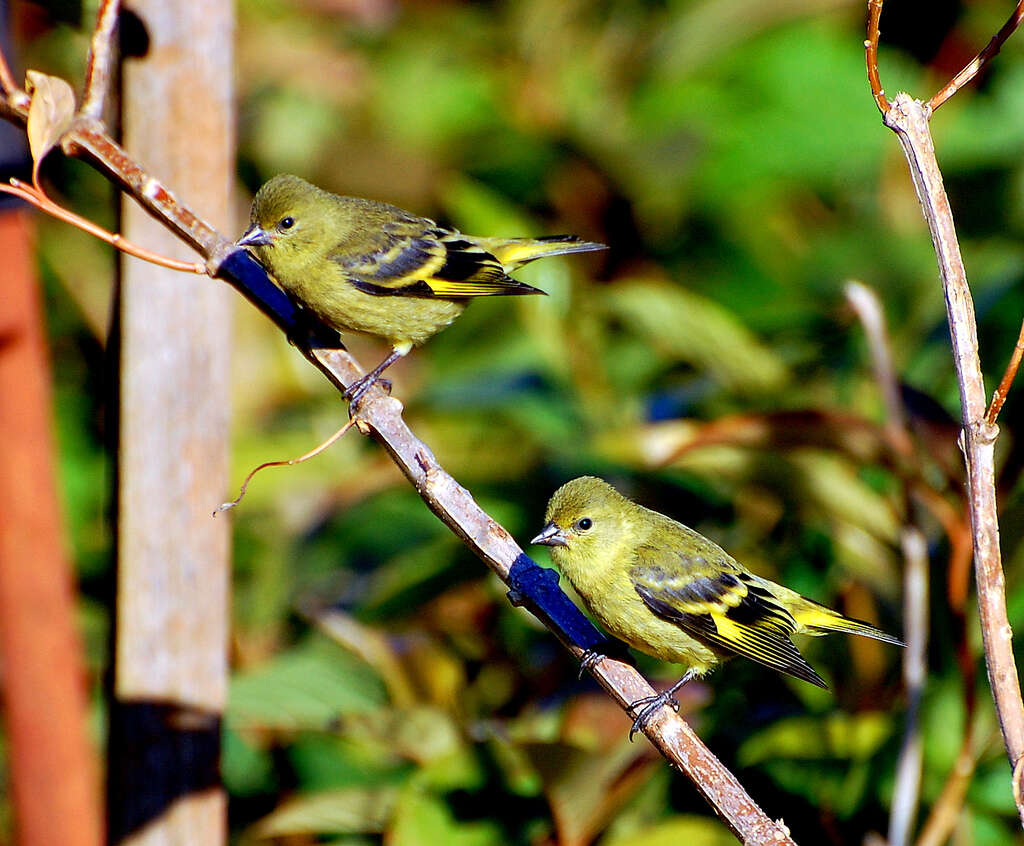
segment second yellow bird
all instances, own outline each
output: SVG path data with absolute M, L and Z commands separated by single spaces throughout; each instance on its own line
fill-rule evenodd
M 705 674 L 726 658 L 738 655 L 821 687 L 827 685 L 801 655 L 790 639 L 793 634 L 821 635 L 833 632 L 847 632 L 902 646 L 901 641 L 864 622 L 850 618 L 774 582 L 754 575 L 715 543 L 675 520 L 630 501 L 601 479 L 581 476 L 560 487 L 549 500 L 544 530 L 531 542 L 551 546 L 551 557 L 604 629 L 628 645 L 662 660 L 684 664 L 689 668 L 681 681 L 664 694 L 631 704 L 637 716 L 633 731 L 641 728 L 659 706 L 675 703 L 671 695 L 688 680 Z
M 450 324 L 474 297 L 545 293 L 541 290 L 508 277 L 510 272 L 538 258 L 604 249 L 604 245 L 569 236 L 533 238 L 503 238 L 471 236 L 438 226 L 432 221 L 384 203 L 332 194 L 292 175 L 279 175 L 265 183 L 252 201 L 250 226 L 236 244 L 249 248 L 288 294 L 333 328 L 382 338 L 392 345 L 392 354 L 345 392 L 354 406 L 388 366 Z

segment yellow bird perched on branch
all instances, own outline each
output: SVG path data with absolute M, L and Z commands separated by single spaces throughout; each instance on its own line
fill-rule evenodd
M 590 476 L 574 479 L 557 490 L 548 503 L 545 528 L 531 542 L 551 546 L 551 557 L 600 624 L 611 634 L 636 649 L 663 660 L 687 665 L 686 675 L 668 691 L 630 704 L 637 716 L 630 737 L 664 704 L 678 705 L 672 695 L 690 679 L 703 676 L 722 661 L 739 654 L 772 669 L 825 688 L 825 682 L 804 659 L 790 639 L 793 634 L 821 635 L 833 632 L 851 633 L 902 646 L 901 641 L 864 622 L 850 618 L 771 581 L 754 575 L 711 540 L 667 516 L 633 503 L 604 481 Z M 602 656 L 587 654 L 583 664 L 588 667 Z
M 252 202 L 250 226 L 236 244 L 249 248 L 289 295 L 336 330 L 360 333 L 384 339 L 393 347 L 389 357 L 345 391 L 353 407 L 388 366 L 450 324 L 474 297 L 545 293 L 509 277 L 510 272 L 538 258 L 605 249 L 604 245 L 567 235 L 533 238 L 501 238 L 464 235 L 386 203 L 332 194 L 292 175 L 279 175 L 264 183 Z

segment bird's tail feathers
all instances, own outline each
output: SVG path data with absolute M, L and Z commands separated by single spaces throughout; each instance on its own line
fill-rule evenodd
M 866 622 L 847 616 L 807 599 L 807 605 L 793 612 L 794 617 L 800 626 L 804 628 L 807 634 L 818 635 L 834 632 L 848 633 L 862 636 L 899 646 L 906 645 L 898 638 L 888 634 Z
M 513 269 L 540 258 L 607 249 L 606 245 L 594 242 L 585 241 L 574 235 L 558 235 L 537 238 L 489 239 L 479 239 L 480 245 L 493 254 L 506 268 Z

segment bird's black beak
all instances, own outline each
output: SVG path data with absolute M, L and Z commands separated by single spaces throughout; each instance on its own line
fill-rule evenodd
M 549 522 L 537 536 L 532 539 L 531 543 L 534 544 L 550 546 L 560 546 L 567 547 L 568 543 L 567 538 L 563 530 L 558 527 L 555 523 Z
M 253 247 L 258 246 L 270 246 L 272 243 L 272 237 L 265 231 L 254 223 L 239 239 L 236 243 L 236 246 L 244 247 L 247 246 Z

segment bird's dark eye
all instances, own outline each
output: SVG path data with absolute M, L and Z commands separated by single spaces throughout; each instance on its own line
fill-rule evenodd
M 587 531 L 591 529 L 593 525 L 593 521 L 588 517 L 584 517 L 577 521 L 575 527 L 580 531 Z
M 293 227 L 295 223 L 294 218 L 289 216 L 281 219 L 277 225 L 278 230 L 287 230 Z

